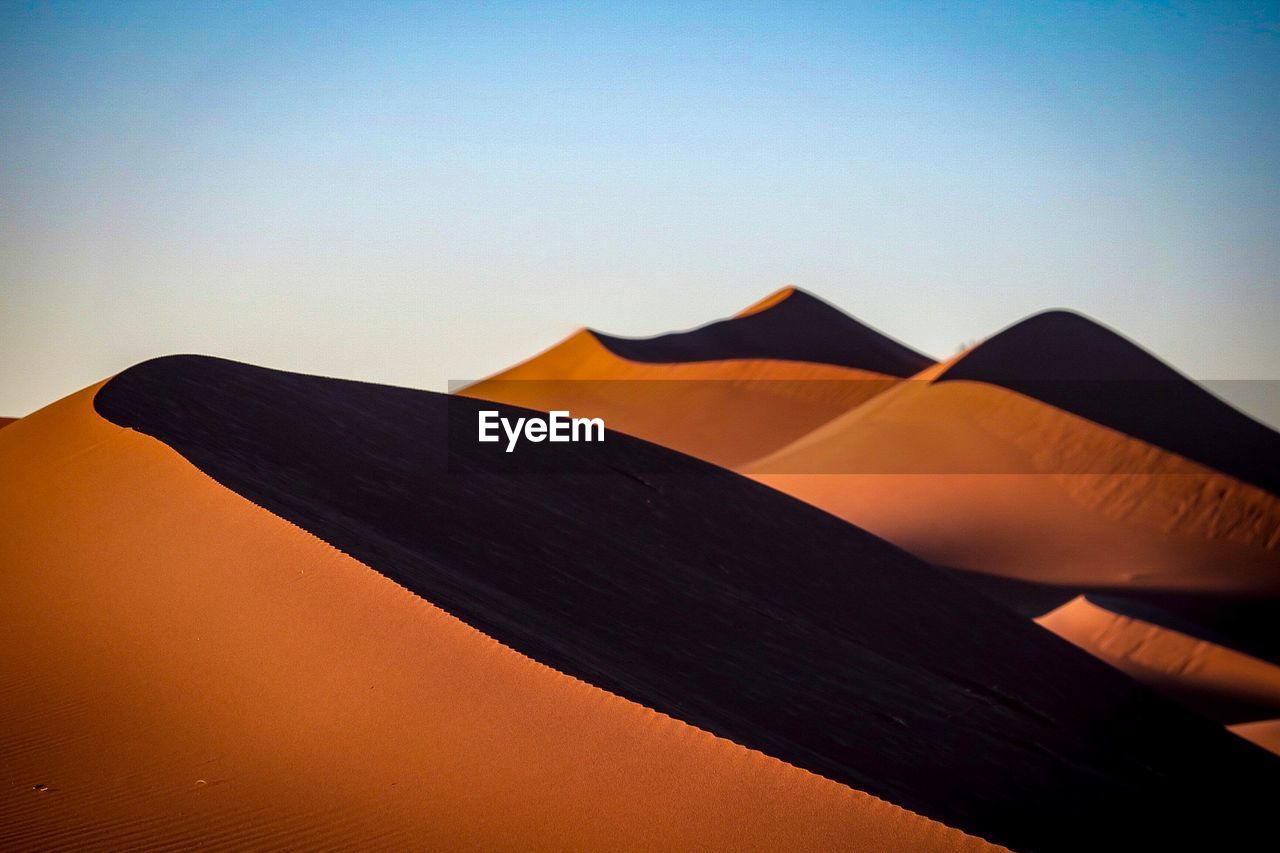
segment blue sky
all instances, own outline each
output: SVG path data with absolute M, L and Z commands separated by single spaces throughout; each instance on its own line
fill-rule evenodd
M 938 357 L 1043 308 L 1072 307 L 1115 327 L 1198 379 L 1275 379 L 1280 308 L 1280 9 L 1277 4 L 921 3 L 611 4 L 172 4 L 22 2 L 0 4 L 0 412 L 20 415 L 138 361 L 161 353 L 202 352 L 289 369 L 430 388 L 484 375 L 545 347 L 582 324 L 633 336 L 681 328 L 724 316 L 788 282 L 810 289 L 880 329 Z M 1280 403 L 1259 383 L 1240 401 L 1274 424 Z

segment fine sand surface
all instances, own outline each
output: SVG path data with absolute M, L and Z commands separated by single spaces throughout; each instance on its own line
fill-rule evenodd
M 16 418 L 0 417 L 0 428 L 2 428 L 13 422 L 17 420 Z
M 1221 843 L 1266 827 L 1265 791 L 1275 789 L 1280 762 L 878 539 L 728 472 L 624 435 L 611 434 L 603 445 L 538 445 L 558 454 L 555 468 L 521 466 L 493 446 L 450 440 L 473 432 L 479 403 L 462 398 L 282 373 L 206 358 L 180 357 L 144 363 L 108 383 L 94 399 L 98 413 L 162 441 L 234 492 L 309 531 L 506 646 L 616 696 L 986 839 L 1024 849 L 1075 849 L 1104 837 L 1115 844 Z M 594 741 L 595 762 L 614 748 Z
M 536 357 L 462 390 L 462 395 L 541 410 L 566 409 L 579 416 L 602 417 L 610 427 L 730 468 L 778 449 L 881 392 L 931 361 L 800 290 L 784 288 L 734 317 L 691 331 L 644 339 L 618 338 L 583 329 Z
M 153 437 L 112 425 L 94 413 L 90 388 L 25 419 L 0 435 L 0 510 L 7 523 L 0 550 L 0 848 L 13 850 L 168 846 L 432 849 L 974 849 L 985 845 L 969 836 L 568 677 L 505 647 L 304 531 L 224 488 Z

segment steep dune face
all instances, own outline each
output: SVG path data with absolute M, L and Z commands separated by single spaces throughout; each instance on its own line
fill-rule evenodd
M 1245 665 L 1246 647 L 1256 644 L 1259 623 L 1280 615 L 1280 501 L 1274 491 L 1280 442 L 1275 433 L 1239 414 L 1119 336 L 1078 316 L 1053 311 L 1016 325 L 949 363 L 902 384 L 779 451 L 743 468 L 757 478 L 880 535 L 937 564 L 1058 588 L 1069 598 L 1075 592 L 1107 592 L 1127 605 L 1145 608 L 1159 623 L 1208 628 L 1204 616 L 1223 623 L 1214 652 L 1156 625 L 1145 629 L 1081 600 L 1045 617 L 1043 624 L 1122 669 L 1227 723 L 1241 723 L 1241 714 L 1276 716 L 1269 699 L 1245 712 L 1237 702 L 1241 694 L 1272 696 L 1274 655 Z M 1121 638 L 1141 635 L 1143 654 L 1132 653 Z M 1018 586 L 987 585 L 988 590 L 1022 596 Z M 1231 606 L 1249 617 L 1230 618 Z
M 232 491 L 324 540 L 515 652 L 617 698 L 980 837 L 1024 849 L 1075 849 L 1102 836 L 1116 843 L 1222 842 L 1230 834 L 1263 831 L 1261 792 L 1275 787 L 1279 765 L 1272 757 L 1136 685 L 1113 670 L 873 536 L 721 469 L 615 433 L 597 445 L 561 445 L 560 470 L 525 470 L 449 441 L 472 427 L 481 404 L 467 399 L 279 373 L 209 359 L 179 358 L 147 363 L 120 375 L 97 394 L 96 409 L 111 421 L 158 439 Z M 622 744 L 574 728 L 568 736 L 589 739 L 596 762 Z M 485 685 L 500 679 L 477 664 L 470 676 Z M 502 726 L 495 726 L 484 745 L 502 752 Z M 513 794 L 539 800 L 537 784 Z M 844 846 L 876 845 L 847 835 Z M 615 819 L 603 808 L 595 825 Z
M 623 339 L 583 329 L 541 355 L 459 392 L 466 396 L 543 410 L 568 409 L 576 415 L 602 416 L 610 427 L 728 467 L 761 457 L 878 394 L 931 362 L 927 359 L 800 290 L 785 288 L 731 318 L 692 331 L 644 339 Z
M 221 485 L 155 438 L 109 423 L 93 412 L 91 388 L 7 428 L 0 440 L 0 514 L 7 522 L 0 544 L 0 846 L 5 849 L 120 848 L 171 846 L 438 849 L 977 849 L 987 846 L 970 836 L 569 677 L 506 647 L 300 528 Z M 495 528 L 465 545 L 484 560 L 504 558 L 491 549 L 522 546 Z M 290 441 L 318 439 L 296 421 Z M 339 439 L 360 444 L 368 438 L 353 431 Z M 415 521 L 430 524 L 430 506 Z M 206 388 L 192 375 L 195 396 Z

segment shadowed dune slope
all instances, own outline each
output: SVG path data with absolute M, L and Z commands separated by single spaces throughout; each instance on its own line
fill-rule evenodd
M 981 842 L 895 806 L 724 740 L 547 668 L 499 644 L 315 537 L 218 484 L 161 442 L 98 417 L 90 388 L 7 428 L 0 435 L 0 515 L 9 525 L 0 540 L 0 849 L 513 849 L 578 850 L 979 849 Z
M 900 375 L 931 362 L 802 291 L 786 287 L 734 317 L 693 331 L 640 340 L 615 338 L 583 329 L 537 357 L 459 391 L 461 395 L 543 410 L 566 409 L 577 415 L 601 416 L 610 427 L 727 467 L 744 463 L 777 449 L 892 386 Z
M 932 360 L 865 325 L 823 301 L 797 288 L 785 288 L 730 318 L 687 331 L 646 338 L 623 338 L 592 332 L 608 350 L 619 356 L 633 361 L 666 363 L 723 360 L 760 359 L 819 363 L 852 368 L 905 379 L 932 364 Z
M 938 381 L 959 380 L 978 381 L 1005 387 L 1177 454 L 1274 493 L 1280 492 L 1280 434 L 1244 415 L 1120 335 L 1080 315 L 1065 311 L 1052 311 L 1033 316 L 1001 332 L 964 355 L 942 373 Z
M 11 423 L 15 422 L 17 418 L 0 417 L 0 428 L 4 427 Z
M 1075 849 L 1092 842 L 1164 844 L 1264 832 L 1270 823 L 1260 793 L 1280 783 L 1277 760 L 1156 695 L 879 539 L 713 466 L 614 433 L 601 445 L 560 445 L 573 473 L 523 472 L 496 467 L 495 457 L 442 452 L 451 429 L 473 436 L 478 403 L 461 398 L 276 372 L 207 358 L 179 357 L 145 363 L 112 380 L 97 394 L 96 407 L 105 418 L 160 439 L 219 482 L 337 547 L 498 641 L 556 670 L 725 738 L 985 838 L 1025 849 Z

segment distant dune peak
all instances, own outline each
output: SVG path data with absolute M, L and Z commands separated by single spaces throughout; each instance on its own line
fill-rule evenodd
M 1158 359 L 1118 333 L 1083 315 L 1064 309 L 1054 309 L 1035 314 L 1006 328 L 962 354 L 940 379 L 970 379 L 998 384 L 1014 381 L 1077 380 L 1172 380 L 1184 378 Z
M 751 304 L 733 316 L 740 318 L 765 311 L 797 293 L 797 289 L 793 285 L 788 285 Z M 804 296 L 810 296 L 805 292 Z
M 1052 310 L 1031 316 L 1007 328 L 958 357 L 935 381 L 968 380 L 1004 387 L 1177 454 L 1280 495 L 1280 435 L 1238 411 L 1118 333 L 1082 315 L 1067 310 Z
M 691 330 L 644 338 L 623 338 L 591 330 L 600 343 L 617 356 L 639 362 L 666 363 L 745 359 L 767 359 L 818 363 L 863 370 L 904 379 L 931 365 L 933 360 L 875 330 L 820 299 L 796 287 L 788 286 L 753 304 L 735 316 Z

